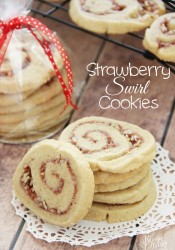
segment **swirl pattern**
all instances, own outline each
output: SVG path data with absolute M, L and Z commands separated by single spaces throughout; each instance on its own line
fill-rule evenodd
M 24 189 L 29 197 L 41 208 L 47 211 L 49 211 L 55 214 L 60 214 L 58 215 L 66 214 L 70 209 L 73 204 L 77 194 L 77 188 L 78 184 L 76 178 L 76 177 L 70 166 L 69 162 L 63 159 L 59 158 L 55 159 L 52 159 L 47 162 L 43 163 L 43 165 L 41 165 L 40 171 L 40 175 L 42 182 L 46 185 L 48 189 L 52 191 L 55 195 L 60 194 L 63 192 L 65 182 L 63 178 L 60 178 L 59 173 L 58 175 L 57 171 L 52 171 L 49 176 L 47 175 L 46 174 L 46 168 L 50 165 L 54 166 L 55 165 L 59 165 L 61 161 L 65 163 L 67 169 L 69 174 L 70 174 L 72 183 L 72 187 L 73 187 L 71 200 L 69 201 L 67 206 L 64 210 L 60 211 L 58 208 L 52 207 L 49 208 L 49 205 L 48 205 L 46 200 L 43 200 L 40 196 L 39 197 L 35 191 L 34 181 L 33 180 L 30 166 L 28 165 L 24 167 L 24 171 L 20 181 L 21 184 Z M 47 179 L 49 178 L 53 181 L 51 182 L 56 182 L 55 188 L 53 184 L 51 186 L 49 185 Z
M 35 90 L 50 80 L 55 74 L 55 73 L 49 60 L 46 56 L 43 50 L 38 43 L 30 33 L 26 31 L 22 30 L 16 30 L 13 35 L 6 52 L 0 71 L 0 93 L 9 94 L 16 94 L 20 92 L 24 92 L 28 91 Z M 60 70 L 63 68 L 63 63 L 61 58 L 58 52 L 52 47 L 54 58 Z M 21 36 L 25 36 L 25 39 L 22 39 Z M 33 78 L 35 75 L 35 80 Z M 18 58 L 18 60 L 15 59 Z
M 89 162 L 93 170 L 96 171 L 98 170 L 116 173 L 121 173 L 130 171 L 134 169 L 138 168 L 144 164 L 150 162 L 154 158 L 155 152 L 155 141 L 153 137 L 149 132 L 144 130 L 137 126 L 127 123 L 101 117 L 90 117 L 81 119 L 68 126 L 61 134 L 60 138 L 76 146 L 85 156 Z
M 159 58 L 166 61 L 175 62 L 174 56 L 175 46 L 175 13 L 169 13 L 160 17 L 152 24 L 150 28 L 146 30 L 145 36 L 143 42 L 144 47 L 150 51 L 154 54 Z
M 158 0 L 124 0 L 126 1 L 118 0 L 105 0 L 101 1 L 95 0 L 72 0 L 70 8 L 70 15 L 74 22 L 78 23 L 82 27 L 96 32 L 103 33 L 107 32 L 108 33 L 120 34 L 134 31 L 138 31 L 150 26 L 151 23 L 160 15 L 164 14 L 165 10 L 165 7 L 162 1 Z
M 85 216 L 92 203 L 94 187 L 94 180 L 92 172 L 79 151 L 72 146 L 66 143 L 56 142 L 52 140 L 47 140 L 38 144 L 31 149 L 25 157 L 17 169 L 14 176 L 14 189 L 17 196 L 28 208 L 45 221 L 62 226 L 68 226 L 74 224 Z M 88 180 L 88 187 L 84 187 L 83 182 Z M 76 161 L 76 157 L 80 159 L 80 163 Z M 83 168 L 82 164 L 83 161 Z
M 19 49 L 18 47 L 18 51 L 19 52 L 15 51 L 15 55 L 16 53 L 19 54 L 20 52 L 22 60 L 21 61 L 20 65 L 13 65 L 13 71 L 11 67 L 9 67 L 10 65 L 10 61 L 8 57 L 6 57 L 3 61 L 3 62 L 0 72 L 0 77 L 12 77 L 14 76 L 14 72 L 17 70 L 25 69 L 30 63 L 31 62 L 31 58 L 28 54 L 26 49 L 25 48 Z M 15 62 L 17 62 L 16 60 Z
M 115 14 L 117 11 L 121 11 L 127 7 L 123 5 L 118 3 L 114 0 L 106 0 L 102 2 L 102 1 L 100 2 L 91 0 L 89 1 L 85 0 L 81 0 L 80 3 L 82 7 L 83 11 L 90 13 L 93 13 L 97 15 Z

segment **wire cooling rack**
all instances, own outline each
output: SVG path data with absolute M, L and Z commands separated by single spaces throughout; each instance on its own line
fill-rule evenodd
M 172 8 L 169 10 L 175 9 L 175 0 L 161 0 L 164 2 L 170 7 Z
M 70 2 L 70 0 L 66 0 L 61 3 L 53 2 L 45 0 L 35 0 L 35 2 L 36 2 L 47 5 L 48 9 L 50 9 L 45 12 L 40 10 L 36 8 L 32 8 L 32 13 L 37 14 L 50 19 L 56 22 L 58 22 L 66 26 L 68 26 L 72 28 L 91 35 L 103 40 L 114 44 L 117 46 L 119 46 L 135 52 L 142 55 L 147 59 L 152 60 L 156 60 L 164 66 L 168 68 L 170 68 L 171 72 L 175 74 L 175 63 L 165 62 L 161 60 L 154 55 L 150 52 L 146 50 L 135 47 L 132 45 L 125 43 L 121 42 L 106 35 L 103 35 L 88 31 L 80 27 L 73 23 L 63 19 L 54 16 L 53 14 L 58 10 L 63 11 L 68 13 L 68 9 L 65 5 Z M 173 12 L 171 11 L 175 11 L 175 0 L 164 0 L 162 1 L 166 3 L 167 10 Z M 129 33 L 127 34 L 137 39 L 142 40 L 143 36 L 139 34 L 135 33 Z

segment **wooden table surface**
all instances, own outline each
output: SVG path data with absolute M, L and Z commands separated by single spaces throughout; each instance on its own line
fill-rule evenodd
M 147 79 L 151 79 L 151 83 L 150 91 L 146 94 L 146 98 L 151 99 L 158 98 L 159 109 L 125 109 L 127 110 L 120 109 L 116 110 L 110 109 L 101 109 L 98 104 L 99 98 L 105 94 L 105 88 L 106 84 L 112 82 L 113 78 L 109 76 L 101 77 L 89 77 L 85 67 L 92 62 L 97 62 L 101 65 L 125 66 L 130 62 L 135 66 L 143 65 L 147 66 L 152 65 L 161 65 L 155 60 L 149 60 L 138 54 L 89 34 L 83 32 L 55 21 L 48 18 L 44 18 L 40 15 L 35 16 L 47 24 L 51 29 L 55 30 L 67 45 L 74 53 L 77 58 L 81 73 L 81 79 L 86 80 L 78 102 L 79 109 L 72 114 L 71 121 L 86 116 L 95 115 L 108 117 L 126 121 L 137 124 L 153 133 L 157 141 L 161 143 L 166 149 L 170 151 L 170 158 L 175 161 L 175 153 L 174 149 L 175 137 L 175 76 L 172 72 L 170 79 L 164 80 L 160 74 L 158 78 L 153 75 L 150 77 L 137 77 L 133 78 L 129 77 L 126 78 L 126 83 L 145 83 Z M 26 232 L 26 224 L 21 218 L 15 215 L 14 209 L 10 203 L 12 196 L 12 177 L 16 167 L 30 146 L 24 145 L 8 145 L 0 144 L 0 250 L 47 250 L 67 250 L 71 249 L 78 250 L 84 250 L 89 248 L 78 246 L 71 246 L 65 243 L 48 243 L 34 238 L 30 233 Z M 133 238 L 125 237 L 114 240 L 106 244 L 98 245 L 90 248 L 94 250 L 132 250 L 130 249 L 139 250 L 145 249 L 152 250 L 175 250 L 175 226 L 170 226 L 152 233 L 146 236 L 142 235 Z M 141 40 L 127 35 L 113 36 L 112 38 L 139 48 L 143 49 Z M 66 11 L 58 10 L 52 14 L 52 16 L 71 22 Z M 34 7 L 46 12 L 52 7 L 38 1 L 34 1 Z M 157 240 L 164 242 L 164 247 L 154 244 Z M 127 95 L 121 94 L 118 98 L 121 100 Z M 140 96 L 136 95 L 137 99 Z

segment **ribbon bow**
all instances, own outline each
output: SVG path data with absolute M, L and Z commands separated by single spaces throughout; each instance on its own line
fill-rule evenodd
M 53 32 L 46 26 L 37 19 L 29 16 L 25 17 L 26 16 L 19 16 L 12 19 L 11 19 L 6 23 L 0 20 L 0 66 L 1 66 L 12 35 L 14 30 L 17 29 L 21 29 L 24 27 L 28 29 L 37 40 L 41 46 L 44 50 L 54 69 L 56 75 L 62 87 L 66 100 L 66 104 L 64 108 L 64 110 L 70 104 L 73 108 L 77 109 L 76 105 L 72 102 L 72 93 L 74 84 L 73 83 L 72 69 L 67 55 L 63 47 Z M 58 51 L 63 61 L 65 69 L 67 74 L 68 82 L 68 87 L 65 83 L 57 66 L 55 62 L 50 48 L 49 43 L 52 43 Z M 36 32 L 33 31 L 33 28 L 38 31 L 42 35 L 42 39 L 41 39 L 37 36 Z M 44 38 L 47 37 L 47 40 Z

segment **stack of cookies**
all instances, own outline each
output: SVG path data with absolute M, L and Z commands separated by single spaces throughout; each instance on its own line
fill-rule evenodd
M 60 141 L 54 140 L 45 140 L 34 145 L 25 156 L 17 168 L 14 175 L 13 182 L 14 190 L 19 200 L 28 208 L 38 216 L 49 223 L 63 226 L 70 226 L 85 218 L 89 220 L 98 221 L 106 220 L 110 223 L 132 220 L 142 215 L 148 211 L 154 203 L 156 198 L 156 189 L 152 177 L 150 165 L 155 155 L 155 140 L 151 134 L 137 126 L 127 123 L 100 117 L 89 117 L 78 120 L 67 127 L 60 136 Z
M 95 189 L 92 207 L 86 216 L 86 219 L 98 221 L 106 220 L 111 223 L 131 220 L 142 215 L 143 214 L 148 211 L 155 201 L 156 197 L 156 191 L 151 172 L 151 162 L 155 156 L 155 140 L 149 132 L 137 126 L 128 123 L 100 117 L 89 117 L 78 120 L 67 127 L 61 134 L 60 139 L 70 143 L 77 147 L 83 154 L 90 165 L 94 173 L 95 185 Z
M 59 80 L 55 77 L 55 73 L 52 66 L 43 49 L 28 30 L 16 30 L 14 33 L 9 45 L 2 65 L 0 69 L 0 137 L 4 140 L 23 140 L 28 141 L 49 135 L 52 132 L 56 131 L 64 122 L 70 112 L 69 108 L 61 116 L 65 103 L 65 98 Z M 65 81 L 67 82 L 67 77 L 65 73 L 62 60 L 58 52 L 50 45 L 55 61 Z

